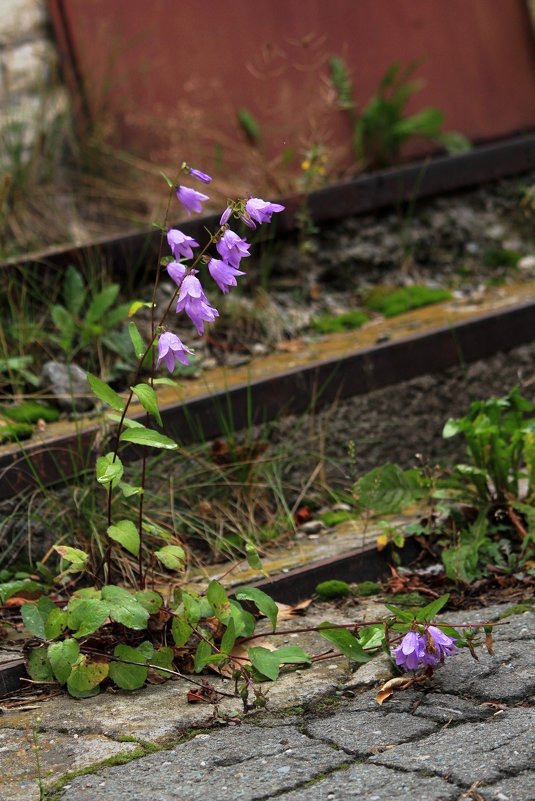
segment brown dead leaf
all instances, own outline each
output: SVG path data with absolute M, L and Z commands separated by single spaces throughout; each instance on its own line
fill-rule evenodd
M 278 616 L 277 618 L 278 622 L 294 618 L 295 617 L 304 615 L 312 602 L 312 599 L 306 599 L 294 605 L 289 605 L 277 602 L 276 603 L 278 610 Z
M 395 677 L 385 682 L 380 688 L 377 694 L 376 699 L 377 703 L 381 705 L 397 690 L 402 690 L 407 689 L 413 685 L 417 681 L 422 680 L 418 677 L 401 676 L 399 677 Z
M 229 661 L 221 665 L 210 665 L 210 669 L 214 672 L 226 678 L 232 678 L 234 672 L 242 667 L 244 663 L 249 663 L 248 652 L 248 646 L 241 643 L 236 643 L 229 655 Z M 258 638 L 253 641 L 254 647 L 262 647 L 271 650 L 275 650 L 276 646 L 268 638 Z
M 277 350 L 281 352 L 294 353 L 301 351 L 305 348 L 305 341 L 301 338 L 297 338 L 279 342 L 277 345 Z

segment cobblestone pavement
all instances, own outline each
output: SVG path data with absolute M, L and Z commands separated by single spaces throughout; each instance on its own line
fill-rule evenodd
M 477 663 L 464 651 L 447 661 L 428 685 L 397 693 L 380 707 L 375 701 L 374 685 L 387 675 L 387 662 L 380 656 L 350 675 L 340 659 L 331 665 L 321 662 L 312 670 L 290 673 L 270 687 L 268 710 L 244 717 L 235 701 L 227 698 L 216 710 L 212 706 L 186 704 L 186 685 L 178 681 L 132 694 L 106 694 L 79 702 L 64 696 L 41 705 L 38 709 L 7 711 L 0 717 L 0 798 L 4 801 L 193 801 L 225 797 L 238 801 L 278 799 L 282 801 L 448 801 L 535 801 L 535 615 L 533 611 L 507 617 L 508 624 L 496 629 L 495 657 L 482 653 Z M 497 606 L 456 617 L 474 622 L 497 618 L 505 608 Z

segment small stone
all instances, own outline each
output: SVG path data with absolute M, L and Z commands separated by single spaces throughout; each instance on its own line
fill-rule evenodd
M 299 528 L 299 530 L 307 535 L 316 534 L 322 531 L 326 530 L 326 526 L 322 521 L 318 520 L 314 520 L 303 523 Z
M 531 270 L 535 269 L 535 255 L 527 255 L 519 260 L 517 267 L 523 270 Z
M 56 361 L 48 361 L 43 366 L 41 373 L 41 384 L 53 394 L 58 405 L 66 411 L 83 411 L 92 408 L 94 404 L 92 394 L 86 376 L 86 372 L 75 363 L 69 365 Z

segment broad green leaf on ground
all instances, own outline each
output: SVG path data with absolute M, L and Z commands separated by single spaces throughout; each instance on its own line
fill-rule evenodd
M 140 543 L 140 538 L 138 530 L 134 523 L 130 520 L 124 519 L 108 527 L 107 532 L 108 536 L 113 540 L 121 544 L 127 551 L 135 556 L 139 555 Z
M 148 669 L 144 664 L 152 658 L 154 651 L 151 643 L 143 642 L 139 647 L 135 648 L 122 644 L 116 646 L 113 653 L 115 657 L 133 662 L 142 663 L 140 664 L 128 664 L 121 662 L 111 661 L 109 668 L 109 676 L 116 685 L 122 689 L 127 690 L 133 690 L 141 688 L 146 681 L 148 674 Z
M 154 552 L 154 554 L 163 565 L 169 569 L 174 570 L 180 570 L 183 568 L 185 559 L 185 553 L 182 547 L 175 545 L 167 545 Z
M 102 600 L 89 598 L 77 601 L 72 610 L 68 610 L 68 625 L 72 632 L 74 637 L 79 638 L 86 636 L 98 630 L 106 621 L 110 615 L 108 603 Z
M 151 614 L 155 614 L 159 611 L 163 604 L 163 598 L 159 593 L 152 590 L 141 590 L 134 593 L 135 599 Z
M 150 660 L 151 665 L 160 667 L 169 670 L 173 670 L 174 652 L 171 647 L 165 646 L 155 651 Z M 157 669 L 155 671 L 159 676 L 168 679 L 172 676 L 168 673 Z
M 141 630 L 145 628 L 150 614 L 134 595 L 124 588 L 113 585 L 108 585 L 102 588 L 102 601 L 107 603 L 110 617 L 117 622 L 130 628 L 136 630 Z
M 298 646 L 287 646 L 275 650 L 271 650 L 261 647 L 252 647 L 248 649 L 248 655 L 255 670 L 260 674 L 273 681 L 277 679 L 279 675 L 281 666 L 285 664 L 311 664 L 311 656 Z
M 47 639 L 45 628 L 46 621 L 50 613 L 56 608 L 53 602 L 47 596 L 43 596 L 36 602 L 23 604 L 21 608 L 21 615 L 26 629 L 34 636 L 43 640 Z
M 231 606 L 226 592 L 223 586 L 216 580 L 212 580 L 209 585 L 207 590 L 206 597 L 212 608 L 214 614 L 217 619 L 226 624 L 228 621 L 231 614 Z
M 326 621 L 319 626 L 318 630 L 318 634 L 322 637 L 335 645 L 341 653 L 352 661 L 362 663 L 368 662 L 371 656 L 365 652 L 359 642 L 347 629 L 337 628 L 329 628 L 332 624 Z
M 144 446 L 162 449 L 173 450 L 179 447 L 174 441 L 160 433 L 150 429 L 136 427 L 124 430 L 120 437 L 121 441 Z
M 63 631 L 67 626 L 68 618 L 68 614 L 65 610 L 54 607 L 47 616 L 44 629 L 45 639 L 49 641 L 56 639 Z
M 428 482 L 417 469 L 402 470 L 397 464 L 386 464 L 372 470 L 360 478 L 354 486 L 354 494 L 358 502 L 364 507 L 383 514 L 400 512 L 404 508 L 426 497 L 429 491 Z
M 3 604 L 10 598 L 17 595 L 22 592 L 37 592 L 43 589 L 41 584 L 31 579 L 18 579 L 6 582 L 0 584 L 0 604 Z
M 123 412 L 125 407 L 124 399 L 116 392 L 98 377 L 87 372 L 87 379 L 92 390 L 96 397 L 119 412 Z
M 269 619 L 272 625 L 273 631 L 275 631 L 277 623 L 278 607 L 271 597 L 258 588 L 250 587 L 241 588 L 236 591 L 236 597 L 238 601 L 245 600 L 252 601 L 263 615 Z
M 210 660 L 210 658 L 213 654 L 213 650 L 209 642 L 201 639 L 196 650 L 194 661 L 194 669 L 196 673 L 200 672 Z M 204 636 L 209 636 L 207 632 L 201 630 Z
M 67 689 L 72 696 L 80 698 L 89 697 L 98 693 L 100 684 L 108 676 L 109 670 L 109 665 L 106 659 L 98 657 L 93 657 L 86 655 L 80 655 L 72 667 L 70 675 L 67 681 Z
M 371 625 L 359 629 L 358 642 L 362 648 L 372 649 L 381 646 L 385 638 L 385 630 L 383 625 Z
M 145 383 L 141 383 L 131 387 L 132 392 L 136 395 L 146 412 L 154 417 L 160 426 L 163 426 L 158 404 L 157 396 L 153 388 L 149 385 Z
M 89 558 L 89 554 L 84 551 L 83 550 L 68 546 L 62 546 L 54 545 L 53 547 L 62 559 L 70 563 L 70 565 L 67 572 L 79 572 L 84 569 Z
M 53 643 L 48 647 L 47 654 L 52 670 L 57 681 L 61 684 L 66 684 L 72 671 L 72 667 L 78 659 L 80 652 L 80 648 L 79 643 L 74 639 L 70 638 L 57 643 Z
M 52 668 L 47 656 L 47 652 L 45 648 L 34 648 L 29 653 L 27 661 L 27 667 L 28 673 L 33 680 L 35 681 L 42 682 L 53 681 L 54 679 Z
M 171 628 L 171 632 L 175 643 L 178 647 L 182 647 L 187 643 L 193 631 L 192 626 L 183 618 L 178 614 L 173 617 Z
M 230 608 L 231 616 L 234 622 L 237 637 L 242 636 L 249 636 L 254 633 L 256 625 L 256 619 L 252 614 L 243 608 L 241 604 L 233 599 L 230 599 Z
M 98 483 L 106 487 L 110 485 L 115 488 L 120 481 L 125 470 L 119 457 L 111 452 L 103 456 L 98 457 L 96 463 L 96 475 Z

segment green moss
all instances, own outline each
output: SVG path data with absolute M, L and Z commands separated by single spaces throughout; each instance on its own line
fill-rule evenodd
M 363 325 L 369 319 L 367 314 L 361 311 L 355 310 L 338 315 L 323 315 L 312 321 L 311 326 L 313 329 L 322 334 L 337 333 L 356 329 Z
M 24 423 L 11 423 L 0 427 L 0 443 L 13 442 L 20 440 L 29 438 L 32 436 L 33 430 L 31 425 Z
M 365 305 L 374 311 L 381 313 L 386 317 L 392 317 L 414 309 L 451 299 L 451 294 L 448 290 L 428 287 L 422 284 L 401 288 L 377 287 L 369 293 L 365 301 Z
M 381 592 L 381 585 L 375 582 L 371 581 L 364 581 L 357 584 L 355 590 L 358 596 L 366 597 L 370 596 L 375 595 Z
M 485 253 L 483 257 L 484 266 L 492 268 L 509 267 L 515 268 L 522 257 L 522 254 L 514 250 L 495 247 L 490 247 Z
M 350 587 L 348 583 L 340 580 L 329 580 L 320 583 L 316 586 L 315 591 L 322 599 L 335 599 L 344 597 L 348 595 L 350 591 Z
M 335 526 L 339 524 L 348 520 L 355 519 L 357 513 L 344 510 L 337 511 L 330 511 L 325 513 L 318 516 L 321 521 L 327 526 Z
M 526 612 L 530 612 L 534 610 L 535 602 L 531 601 L 519 603 L 509 609 L 503 612 L 499 615 L 499 619 L 501 620 L 517 614 L 522 614 Z
M 27 401 L 16 406 L 4 406 L 0 407 L 0 413 L 11 420 L 18 423 L 35 423 L 41 419 L 48 423 L 57 421 L 60 416 L 60 411 L 53 407 L 34 401 Z
M 429 602 L 424 596 L 417 592 L 410 592 L 408 593 L 400 593 L 393 595 L 387 596 L 386 600 L 400 607 L 423 607 Z

